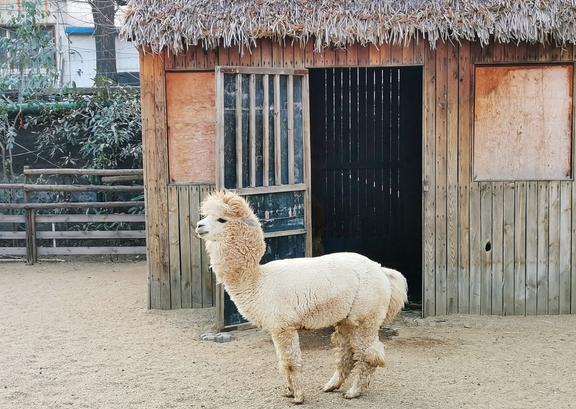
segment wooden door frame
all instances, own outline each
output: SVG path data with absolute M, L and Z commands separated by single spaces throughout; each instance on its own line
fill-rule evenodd
M 305 257 L 312 257 L 311 190 L 310 138 L 309 80 L 308 69 L 288 68 L 270 68 L 239 66 L 215 66 L 216 103 L 216 135 L 215 139 L 216 169 L 216 190 L 226 190 L 224 176 L 224 74 L 282 75 L 297 75 L 302 77 L 302 96 L 303 160 L 303 183 L 288 182 L 290 184 L 281 184 L 252 187 L 239 187 L 232 189 L 227 189 L 243 196 L 271 193 L 292 192 L 304 191 L 304 229 L 264 233 L 264 238 L 269 238 L 305 234 Z M 251 326 L 250 323 L 226 326 L 224 320 L 224 287 L 218 283 L 216 290 L 217 322 L 218 328 L 227 330 Z

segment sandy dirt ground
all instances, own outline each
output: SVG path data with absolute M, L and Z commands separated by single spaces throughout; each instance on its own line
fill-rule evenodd
M 266 334 L 258 330 L 235 331 L 233 342 L 221 344 L 199 340 L 200 333 L 210 329 L 214 310 L 150 311 L 146 309 L 146 280 L 145 263 L 42 263 L 32 267 L 14 263 L 0 263 L 0 408 L 107 408 L 287 408 L 293 406 L 281 395 L 282 389 L 272 343 Z M 368 394 L 358 400 L 347 401 L 338 393 L 321 393 L 320 388 L 334 371 L 328 331 L 305 333 L 301 336 L 305 362 L 306 408 L 576 408 L 576 383 L 574 373 L 576 358 L 576 316 L 496 318 L 459 316 L 421 320 L 407 314 L 394 324 L 400 335 L 385 339 L 389 366 L 378 371 Z

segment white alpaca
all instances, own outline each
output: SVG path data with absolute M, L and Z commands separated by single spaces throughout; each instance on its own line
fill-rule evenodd
M 302 362 L 298 334 L 298 329 L 316 329 L 335 326 L 332 340 L 337 350 L 337 370 L 324 388 L 326 392 L 336 390 L 350 377 L 350 386 L 344 397 L 355 398 L 365 391 L 376 368 L 384 365 L 384 347 L 378 337 L 379 327 L 385 319 L 392 320 L 399 312 L 406 301 L 407 284 L 405 278 L 397 271 L 385 268 L 361 255 L 353 253 L 337 253 L 314 258 L 287 259 L 259 265 L 265 250 L 263 233 L 258 220 L 245 200 L 232 192 L 218 192 L 209 196 L 202 205 L 203 219 L 197 223 L 196 233 L 204 240 L 217 281 L 223 284 L 242 315 L 271 334 L 282 371 L 287 381 L 287 396 L 293 397 L 295 403 L 303 403 Z

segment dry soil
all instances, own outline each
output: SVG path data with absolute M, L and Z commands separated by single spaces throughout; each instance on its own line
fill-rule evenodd
M 0 263 L 0 408 L 35 408 L 284 408 L 292 406 L 281 394 L 282 390 L 272 343 L 266 334 L 258 330 L 235 331 L 233 342 L 222 344 L 200 341 L 200 333 L 211 329 L 214 309 L 199 310 L 151 311 L 146 309 L 146 263 L 93 263 L 65 262 L 29 266 L 13 263 Z M 458 316 L 421 320 L 408 313 L 394 324 L 400 335 L 384 339 L 387 348 L 388 366 L 378 371 L 368 394 L 357 400 L 345 401 L 339 393 L 321 393 L 320 388 L 333 372 L 333 357 L 330 349 L 328 331 L 304 333 L 301 337 L 305 363 L 306 407 L 315 408 L 568 408 L 576 406 L 576 316 L 518 317 L 476 317 Z

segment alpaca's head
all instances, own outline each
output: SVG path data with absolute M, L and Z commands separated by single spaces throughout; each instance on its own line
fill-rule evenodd
M 204 201 L 201 206 L 201 214 L 205 217 L 197 223 L 196 233 L 200 238 L 210 241 L 221 241 L 232 234 L 244 234 L 253 235 L 256 233 L 261 233 L 261 228 L 258 220 L 254 213 L 245 199 L 232 192 L 221 191 L 210 194 Z

